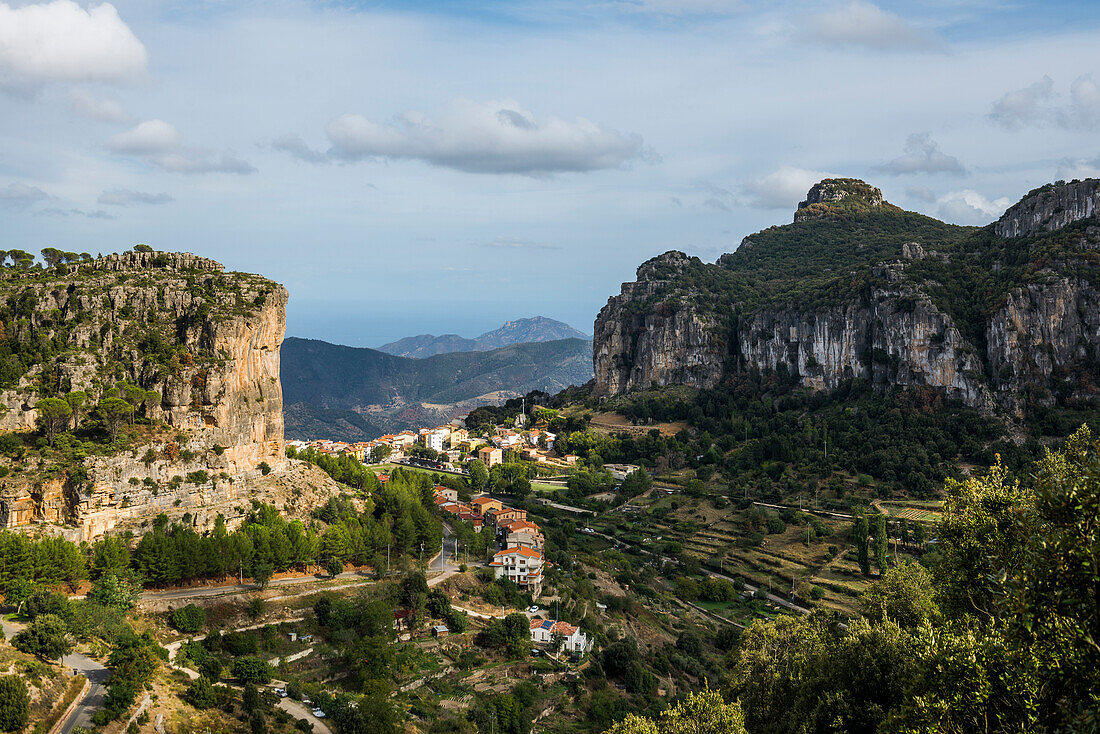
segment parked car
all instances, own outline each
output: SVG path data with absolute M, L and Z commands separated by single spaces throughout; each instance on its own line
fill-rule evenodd
M 314 709 L 312 713 L 314 717 L 319 718 L 317 719 L 325 718 L 325 712 L 319 708 Z
M 538 612 L 541 608 L 537 605 L 533 605 L 527 609 L 528 612 L 533 614 Z
M 282 698 L 286 698 L 288 695 L 285 689 L 281 688 L 277 688 L 275 691 L 276 695 Z

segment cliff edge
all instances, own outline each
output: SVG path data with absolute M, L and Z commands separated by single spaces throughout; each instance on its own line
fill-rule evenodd
M 256 275 L 225 272 L 221 263 L 189 254 L 138 251 L 42 267 L 19 263 L 0 271 L 0 429 L 11 434 L 0 462 L 0 525 L 11 528 L 49 523 L 68 527 L 64 534 L 86 541 L 112 530 L 137 529 L 161 512 L 205 530 L 220 512 L 231 525 L 245 514 L 252 499 L 266 499 L 266 491 L 293 483 L 300 496 L 309 489 L 332 490 L 331 482 L 317 472 L 289 464 L 285 457 L 279 364 L 288 295 L 283 286 Z M 29 433 L 43 422 L 42 401 L 74 394 L 86 396 L 52 447 Z M 129 420 L 111 436 L 103 408 L 112 397 L 130 400 Z
M 789 369 L 809 388 L 829 390 L 850 379 L 863 379 L 883 388 L 932 387 L 967 405 L 988 411 L 1000 408 L 1022 416 L 1029 406 L 1095 406 L 1100 378 L 1100 228 L 1093 224 L 1100 181 L 1053 185 L 1031 193 L 995 223 L 984 228 L 955 226 L 889 205 L 877 189 L 855 179 L 829 179 L 812 187 L 791 225 L 773 227 L 745 238 L 740 248 L 711 265 L 674 251 L 640 265 L 635 282 L 625 284 L 596 317 L 593 353 L 597 396 L 677 384 L 713 388 L 728 374 L 751 369 Z

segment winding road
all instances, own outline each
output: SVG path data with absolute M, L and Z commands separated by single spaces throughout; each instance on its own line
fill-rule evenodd
M 91 728 L 91 717 L 95 710 L 103 705 L 105 694 L 105 684 L 110 672 L 101 664 L 80 653 L 74 652 L 61 659 L 64 667 L 86 677 L 91 684 L 89 690 L 73 710 L 60 729 L 61 734 L 70 734 L 76 726 Z M 5 638 L 10 641 L 12 636 L 23 629 L 23 625 L 4 619 L 0 619 Z

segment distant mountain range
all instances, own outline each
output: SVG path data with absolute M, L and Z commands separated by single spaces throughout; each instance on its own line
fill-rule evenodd
M 446 334 L 438 336 L 427 334 L 408 337 L 378 347 L 378 351 L 397 356 L 417 358 L 424 358 L 440 354 L 459 352 L 487 351 L 514 344 L 555 341 L 566 339 L 588 339 L 589 336 L 562 322 L 540 316 L 505 322 L 501 327 L 472 339 L 453 334 Z
M 287 337 L 280 351 L 286 437 L 308 441 L 320 437 L 344 440 L 365 440 L 388 432 L 443 422 L 463 415 L 479 405 L 496 403 L 536 389 L 554 393 L 568 386 L 585 384 L 593 377 L 591 342 L 582 338 L 514 344 L 493 350 L 445 353 L 421 359 L 390 355 L 374 349 L 340 346 L 321 341 Z

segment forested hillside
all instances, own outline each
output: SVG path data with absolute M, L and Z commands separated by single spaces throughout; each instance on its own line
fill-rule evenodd
M 282 357 L 282 379 L 287 412 L 287 434 L 293 438 L 374 438 L 366 433 L 372 429 L 389 432 L 448 420 L 464 414 L 479 404 L 498 401 L 537 389 L 554 393 L 570 385 L 581 385 L 591 379 L 591 343 L 580 339 L 518 344 L 485 352 L 459 352 L 418 359 L 397 357 L 374 350 L 341 346 L 319 341 L 290 338 L 284 343 Z M 358 420 L 346 414 L 358 414 Z

